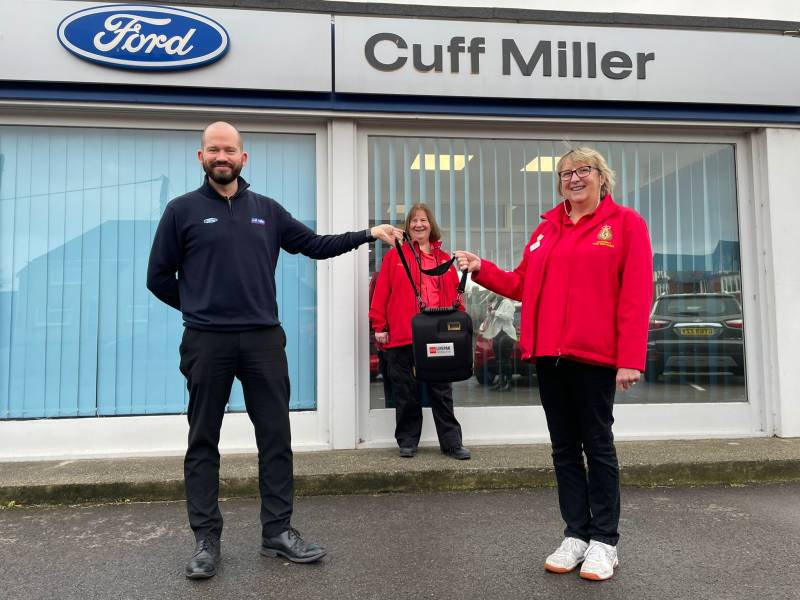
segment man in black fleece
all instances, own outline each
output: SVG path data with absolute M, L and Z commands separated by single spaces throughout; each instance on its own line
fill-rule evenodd
M 147 287 L 157 298 L 182 312 L 185 328 L 180 347 L 180 370 L 186 376 L 190 399 L 188 408 L 189 432 L 184 471 L 189 520 L 196 539 L 195 550 L 185 569 L 188 578 L 214 577 L 220 557 L 220 543 L 223 521 L 219 506 L 219 435 L 234 376 L 241 380 L 247 412 L 254 426 L 258 448 L 262 535 L 261 553 L 303 563 L 317 561 L 327 553 L 324 547 L 306 542 L 290 524 L 293 500 L 293 476 L 289 410 L 290 386 L 285 348 L 286 337 L 278 319 L 275 274 L 280 249 L 318 259 L 334 257 L 378 238 L 393 246 L 395 238 L 402 240 L 402 230 L 383 224 L 368 230 L 332 235 L 317 235 L 275 201 L 251 191 L 239 174 L 248 160 L 238 130 L 228 123 L 216 122 L 205 128 L 198 157 L 207 176 L 201 188 L 169 202 L 156 231 L 148 266 Z

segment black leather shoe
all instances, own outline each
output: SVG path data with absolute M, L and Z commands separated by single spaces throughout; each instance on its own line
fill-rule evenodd
M 309 563 L 317 561 L 322 558 L 327 554 L 327 549 L 322 546 L 304 541 L 299 531 L 293 528 L 289 528 L 278 536 L 267 538 L 262 538 L 262 544 L 260 553 L 265 556 L 274 557 L 279 555 L 284 557 L 293 562 L 302 563 Z
M 198 541 L 193 555 L 187 564 L 185 569 L 186 577 L 192 579 L 203 579 L 213 577 L 216 573 L 221 553 L 221 546 L 220 541 L 213 537 L 209 537 Z
M 468 450 L 462 446 L 451 448 L 443 451 L 444 454 L 452 458 L 459 460 L 467 460 L 471 458 L 471 454 L 469 450 Z
M 416 448 L 411 446 L 401 446 L 399 449 L 399 456 L 405 458 L 411 458 L 415 456 L 416 452 Z

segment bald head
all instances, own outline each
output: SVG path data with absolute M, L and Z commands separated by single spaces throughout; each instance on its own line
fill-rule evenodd
M 234 184 L 247 161 L 247 154 L 243 149 L 240 133 L 236 128 L 227 122 L 220 121 L 208 125 L 204 130 L 201 141 L 202 146 L 198 153 L 198 158 L 210 180 L 221 186 L 234 186 L 230 189 L 235 190 Z
M 235 145 L 239 150 L 243 149 L 242 141 L 240 133 L 234 126 L 229 123 L 222 121 L 218 121 L 208 125 L 204 130 L 201 139 L 201 146 L 204 150 L 208 144 L 212 141 L 217 144 L 221 143 L 225 145 Z

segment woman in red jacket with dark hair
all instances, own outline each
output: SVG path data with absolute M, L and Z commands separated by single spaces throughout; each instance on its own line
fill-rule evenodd
M 467 251 L 456 252 L 460 269 L 470 269 L 473 281 L 499 294 L 521 301 L 520 347 L 522 359 L 536 362 L 540 394 L 550 433 L 561 515 L 566 524 L 564 541 L 545 561 L 546 570 L 558 573 L 569 572 L 582 563 L 581 576 L 593 580 L 609 579 L 618 563 L 617 548 L 620 505 L 619 468 L 612 433 L 614 390 L 627 390 L 639 380 L 645 365 L 648 322 L 653 290 L 652 253 L 646 223 L 636 211 L 616 204 L 611 196 L 615 177 L 602 155 L 591 148 L 575 148 L 557 162 L 558 190 L 564 201 L 546 213 L 524 249 L 521 263 L 509 273 Z
M 411 320 L 419 311 L 414 291 L 396 249 L 392 248 L 384 257 L 372 297 L 369 316 L 376 343 L 383 345 L 389 379 L 396 406 L 396 426 L 395 435 L 402 457 L 411 458 L 416 454 L 422 427 L 422 409 L 412 370 L 413 366 Z M 403 245 L 402 249 L 416 286 L 426 307 L 451 307 L 456 302 L 459 277 L 454 267 L 438 277 L 422 275 L 419 268 L 429 269 L 450 259 L 449 255 L 441 250 L 441 234 L 433 213 L 427 205 L 418 202 L 410 208 L 405 223 L 405 229 L 412 243 Z M 426 383 L 440 446 L 443 453 L 457 459 L 470 459 L 470 452 L 462 446 L 461 428 L 454 414 L 452 383 Z

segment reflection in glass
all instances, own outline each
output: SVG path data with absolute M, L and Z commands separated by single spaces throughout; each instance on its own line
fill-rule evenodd
M 569 146 L 588 145 L 603 153 L 617 177 L 614 201 L 638 210 L 649 224 L 654 254 L 654 310 L 650 325 L 647 380 L 629 392 L 617 394 L 617 403 L 746 402 L 742 340 L 741 285 L 734 150 L 730 144 L 644 143 L 573 140 Z M 444 234 L 443 245 L 450 250 L 465 248 L 509 270 L 519 263 L 523 246 L 544 212 L 558 204 L 556 163 L 569 147 L 563 142 L 536 140 L 387 137 L 369 138 L 369 207 L 371 224 L 383 222 L 402 224 L 407 205 L 419 201 L 432 205 Z M 462 406 L 522 405 L 539 403 L 534 367 L 514 364 L 510 391 L 492 390 L 499 376 L 490 342 L 481 335 L 479 324 L 487 322 L 491 300 L 489 292 L 470 282 L 464 299 L 476 325 L 475 348 L 476 378 L 454 384 L 455 403 Z M 378 349 L 371 346 L 371 408 L 386 406 Z M 693 297 L 696 314 L 676 317 L 669 314 L 670 302 Z M 370 260 L 370 276 L 377 271 L 387 248 L 378 241 Z M 715 316 L 713 308 L 721 309 L 720 302 L 731 312 Z M 653 329 L 658 321 L 669 321 L 669 325 Z

